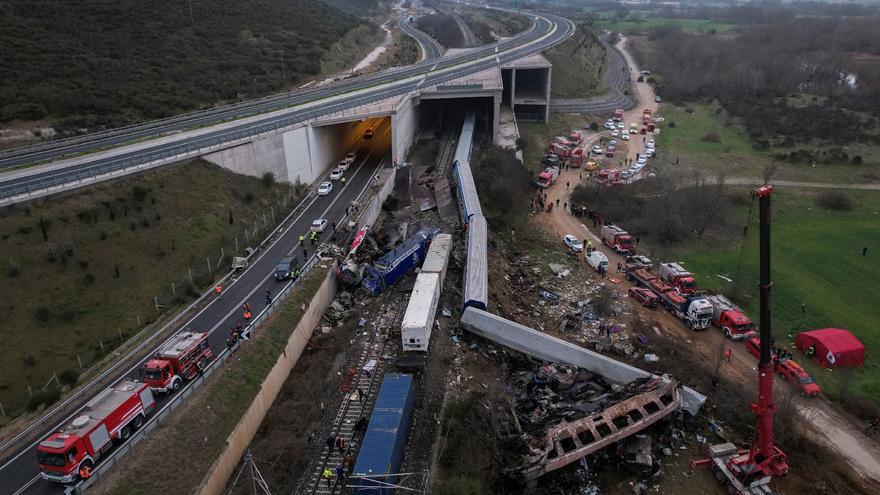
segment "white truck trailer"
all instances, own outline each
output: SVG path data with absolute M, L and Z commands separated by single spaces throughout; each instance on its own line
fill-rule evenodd
M 441 291 L 445 277 L 452 246 L 452 234 L 436 234 L 428 250 L 421 269 L 422 273 L 435 273 L 439 274 L 439 282 Z
M 440 286 L 440 274 L 423 272 L 417 276 L 403 320 L 401 329 L 402 347 L 404 352 L 427 352 L 441 291 Z

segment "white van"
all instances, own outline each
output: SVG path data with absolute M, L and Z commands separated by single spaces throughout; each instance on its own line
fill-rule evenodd
M 608 264 L 608 259 L 606 255 L 601 252 L 597 250 L 593 250 L 589 255 L 585 255 L 586 262 L 598 272 L 602 266 L 607 274 Z

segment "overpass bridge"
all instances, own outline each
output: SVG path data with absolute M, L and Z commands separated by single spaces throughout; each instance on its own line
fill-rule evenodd
M 426 56 L 420 63 L 328 84 L 147 123 L 0 153 L 0 184 L 0 206 L 25 201 L 199 156 L 240 173 L 258 176 L 271 171 L 279 181 L 312 183 L 338 159 L 365 128 L 388 118 L 392 124 L 392 164 L 404 158 L 414 138 L 424 100 L 478 98 L 491 110 L 493 136 L 497 136 L 498 106 L 503 102 L 524 109 L 522 116 L 532 119 L 549 113 L 550 65 L 539 53 L 567 39 L 575 30 L 571 21 L 551 14 L 533 15 L 531 28 L 524 32 L 492 44 L 438 56 L 440 51 L 406 23 L 405 32 L 414 33 Z M 506 80 L 511 88 L 504 92 Z

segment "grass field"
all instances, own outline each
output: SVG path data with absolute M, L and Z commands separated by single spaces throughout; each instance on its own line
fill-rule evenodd
M 876 303 L 880 288 L 880 191 L 847 191 L 855 206 L 852 211 L 830 211 L 819 208 L 815 202 L 816 192 L 789 188 L 778 188 L 774 196 L 772 243 L 773 314 L 774 332 L 778 343 L 793 346 L 793 339 L 799 331 L 829 327 L 845 328 L 853 332 L 869 350 L 865 366 L 852 375 L 851 391 L 880 407 L 880 365 L 870 350 L 880 348 L 880 306 Z M 741 236 L 734 237 L 725 248 L 699 247 L 679 247 L 674 253 L 697 277 L 701 285 L 716 291 L 729 290 L 733 284 L 724 280 L 721 276 L 733 279 L 747 304 L 748 313 L 756 320 L 758 315 L 757 287 L 758 275 L 757 207 L 756 206 L 744 250 Z M 825 371 L 795 351 L 796 360 L 807 367 L 830 397 L 838 397 L 847 374 L 839 371 Z M 747 208 L 743 206 L 738 209 L 743 226 Z M 862 247 L 868 247 L 868 256 L 862 257 Z
M 634 18 L 630 17 L 621 21 L 614 20 L 609 16 L 602 16 L 602 20 L 595 21 L 593 25 L 596 28 L 625 33 L 643 33 L 662 26 L 669 25 L 675 25 L 686 31 L 692 32 L 711 33 L 713 29 L 715 33 L 725 33 L 731 31 L 737 27 L 733 24 L 716 22 L 708 19 L 681 19 L 656 17 Z
M 56 196 L 31 204 L 0 210 L 0 262 L 3 268 L 0 298 L 2 309 L 9 319 L 0 329 L 6 357 L 0 364 L 0 399 L 9 415 L 25 403 L 28 385 L 40 390 L 53 374 L 67 371 L 75 378 L 80 369 L 79 360 L 89 367 L 157 317 L 153 296 L 171 298 L 171 282 L 177 283 L 177 303 L 182 303 L 198 291 L 183 284 L 190 267 L 198 285 L 200 270 L 207 276 L 206 256 L 218 262 L 220 250 L 264 212 L 289 188 L 278 184 L 264 184 L 258 179 L 234 174 L 199 161 L 120 181 L 104 183 L 70 195 Z M 46 227 L 46 241 L 41 224 Z
M 777 149 L 767 152 L 754 150 L 742 124 L 731 118 L 716 105 L 692 104 L 685 106 L 662 104 L 659 113 L 665 120 L 661 124 L 661 134 L 657 137 L 658 149 L 668 163 L 680 159 L 679 171 L 683 169 L 698 170 L 706 174 L 736 177 L 762 177 L 763 170 L 773 164 L 772 153 L 788 149 Z M 839 164 L 810 166 L 806 164 L 793 164 L 778 162 L 774 178 L 812 182 L 852 183 L 877 182 L 877 165 L 863 165 Z M 871 157 L 869 151 L 852 149 L 851 155 L 860 153 Z

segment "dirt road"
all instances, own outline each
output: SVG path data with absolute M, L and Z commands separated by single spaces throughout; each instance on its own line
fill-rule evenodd
M 862 423 L 823 398 L 809 399 L 794 397 L 796 408 L 803 419 L 802 426 L 811 436 L 843 456 L 857 472 L 868 478 L 880 483 L 880 446 L 865 435 Z M 688 343 L 687 349 L 691 351 L 696 359 L 716 363 L 725 349 L 732 349 L 732 361 L 728 364 L 723 364 L 725 376 L 734 377 L 747 386 L 755 386 L 757 360 L 746 351 L 742 344 L 729 340 L 713 328 L 697 333 L 690 330 L 670 314 L 662 310 L 643 310 L 651 312 L 649 319 L 661 322 L 660 332 Z M 570 202 L 570 193 L 588 174 L 578 169 L 563 170 L 558 181 L 546 191 L 549 201 L 554 202 L 558 199 L 560 204 L 551 213 L 543 212 L 534 219 L 560 241 L 560 249 L 564 249 L 561 240 L 563 235 L 570 233 L 581 239 L 591 239 L 593 244 L 609 257 L 609 286 L 623 296 L 630 286 L 623 276 L 615 273 L 618 262 L 623 263 L 624 259 L 609 249 L 603 247 L 596 228 L 586 226 L 580 218 L 569 214 L 565 205 Z M 634 111 L 625 113 L 627 122 L 636 115 L 641 118 L 641 108 L 657 109 L 652 88 L 646 83 L 636 83 L 638 97 L 645 103 Z M 593 133 L 584 145 L 588 147 L 598 140 L 598 136 Z M 635 154 L 641 147 L 631 146 L 627 156 L 635 159 Z M 597 276 L 580 256 L 580 262 L 591 276 Z M 636 75 L 636 69 L 630 54 L 622 50 Z M 625 39 L 618 45 L 623 48 Z M 785 382 L 779 386 L 789 386 Z

